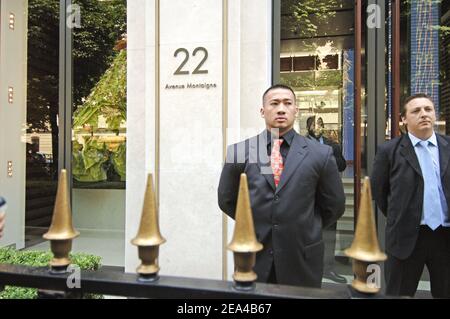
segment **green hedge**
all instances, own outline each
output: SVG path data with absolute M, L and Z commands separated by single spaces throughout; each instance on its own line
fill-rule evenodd
M 33 266 L 40 267 L 48 265 L 53 256 L 51 252 L 47 251 L 20 251 L 9 248 L 0 248 L 0 263 Z M 37 289 L 33 288 L 26 288 L 11 286 L 6 286 L 4 290 L 0 294 L 0 299 L 33 299 L 37 298 Z M 72 263 L 79 266 L 82 270 L 97 270 L 100 266 L 101 257 L 82 253 L 75 253 L 70 255 Z M 92 299 L 104 298 L 100 295 L 86 294 L 83 298 Z

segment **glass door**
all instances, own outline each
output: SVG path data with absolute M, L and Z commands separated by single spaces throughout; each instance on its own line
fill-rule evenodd
M 324 231 L 325 249 L 325 259 L 324 284 L 343 284 L 351 282 L 353 275 L 349 261 L 343 251 L 351 245 L 354 231 L 361 178 L 367 174 L 368 145 L 369 127 L 365 95 L 366 91 L 365 39 L 366 33 L 364 21 L 365 17 L 362 1 L 340 0 L 281 0 L 274 2 L 274 59 L 273 82 L 287 85 L 293 88 L 296 94 L 299 114 L 295 128 L 299 134 L 315 139 L 324 144 L 337 144 L 340 148 L 340 156 L 344 157 L 344 165 L 339 165 L 346 195 L 346 211 L 337 224 Z

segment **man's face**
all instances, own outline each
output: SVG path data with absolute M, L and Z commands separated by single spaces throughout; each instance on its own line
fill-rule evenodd
M 323 127 L 324 125 L 322 118 L 318 118 L 316 122 L 317 127 Z
M 431 136 L 436 119 L 435 110 L 433 102 L 426 98 L 417 98 L 410 101 L 405 107 L 405 114 L 402 118 L 403 123 L 407 125 L 407 130 L 415 136 L 420 138 L 423 137 L 427 138 Z
M 296 105 L 294 96 L 290 90 L 281 88 L 276 88 L 268 92 L 264 98 L 263 105 L 260 111 L 262 116 L 265 120 L 267 129 L 279 129 L 279 133 L 282 134 L 290 130 L 293 126 L 298 109 Z
M 315 129 L 315 134 L 318 138 L 319 137 L 323 134 L 324 128 L 323 129 L 324 125 L 323 120 L 319 118 L 316 122 Z

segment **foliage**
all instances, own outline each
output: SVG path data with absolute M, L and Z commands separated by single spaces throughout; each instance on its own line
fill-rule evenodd
M 127 57 L 126 50 L 123 49 L 114 55 L 114 59 L 110 61 L 107 70 L 101 76 L 98 82 L 92 83 L 93 87 L 91 88 L 87 97 L 81 99 L 73 115 L 73 125 L 75 129 L 86 128 L 93 134 L 98 128 L 99 117 L 105 118 L 108 129 L 114 131 L 118 134 L 121 124 L 126 121 L 126 67 Z M 108 149 L 106 143 L 99 141 L 97 137 L 92 136 L 82 145 L 74 141 L 73 156 L 73 175 L 75 179 L 80 182 L 95 182 L 104 181 L 108 179 L 109 168 L 114 168 L 116 176 L 120 176 L 121 180 L 125 181 L 125 143 L 118 148 Z M 127 43 L 123 39 L 122 44 Z M 87 36 L 92 36 L 92 34 L 87 34 Z
M 28 65 L 27 101 L 28 107 L 27 116 L 27 120 L 29 131 L 46 131 L 48 128 L 47 124 L 54 118 L 56 123 L 56 115 L 58 112 L 58 81 L 59 59 L 58 51 L 59 45 L 59 6 L 58 1 L 50 0 L 28 0 Z
M 94 129 L 98 126 L 98 117 L 101 115 L 105 117 L 109 129 L 114 130 L 119 130 L 121 122 L 126 120 L 126 50 L 121 50 L 109 68 L 102 76 L 99 81 L 94 87 L 82 106 L 79 107 L 74 114 L 74 119 L 73 126 L 76 127 L 88 124 Z
M 281 12 L 287 14 L 284 21 L 285 25 L 284 27 L 289 31 L 301 37 L 313 37 L 317 35 L 318 25 L 321 25 L 330 23 L 335 15 L 335 11 L 331 9 L 338 7 L 338 0 L 285 0 L 281 2 L 282 6 Z
M 39 267 L 44 267 L 48 265 L 53 256 L 51 252 L 47 251 L 20 251 L 9 248 L 0 248 L 0 263 L 4 263 L 18 265 L 25 265 Z M 31 288 L 26 288 L 11 286 L 6 286 L 4 291 L 0 292 L 0 299 L 33 299 L 37 298 L 37 289 Z M 74 253 L 70 255 L 72 264 L 77 265 L 84 270 L 97 270 L 100 266 L 101 257 L 82 253 Z M 102 298 L 102 296 L 88 294 L 83 297 L 90 299 Z
M 86 142 L 83 148 L 80 150 L 78 146 L 73 148 L 73 167 L 72 172 L 73 176 L 77 181 L 86 182 L 90 182 L 105 181 L 107 178 L 106 170 L 104 165 L 109 160 L 109 152 L 106 147 L 105 143 L 98 142 L 96 138 L 91 137 Z
M 328 86 L 340 87 L 342 84 L 342 71 L 340 70 L 328 70 L 326 71 L 322 71 L 316 72 L 315 85 L 318 87 L 330 87 Z
M 442 36 L 450 36 L 450 26 L 439 26 L 437 27 L 440 31 Z
M 72 155 L 72 174 L 73 176 L 76 180 L 81 179 L 86 176 L 86 169 L 84 163 L 82 152 L 82 148 L 83 148 L 82 144 L 78 143 L 78 141 L 73 141 L 72 146 L 73 144 Z
M 59 61 L 59 2 L 54 0 L 28 0 L 28 85 L 27 98 L 28 110 L 27 115 L 28 131 L 48 131 L 50 127 L 57 135 L 58 93 Z M 89 0 L 78 0 L 73 2 L 80 6 L 81 14 L 81 28 L 73 30 L 73 48 L 72 52 L 74 84 L 73 89 L 73 97 L 74 105 L 79 105 L 82 98 L 88 95 L 91 89 L 112 61 L 114 44 L 120 36 L 126 29 L 126 0 L 95 1 Z
M 121 143 L 117 149 L 116 151 L 111 154 L 111 162 L 116 172 L 120 175 L 121 181 L 125 181 L 126 179 L 126 143 Z
M 315 71 L 296 73 L 288 73 L 282 74 L 280 79 L 281 83 L 286 85 L 300 89 L 314 89 L 318 87 L 340 87 L 342 84 L 342 70 L 327 70 L 325 71 Z
M 59 46 L 60 12 L 59 1 L 51 0 L 28 0 L 28 18 L 27 109 L 27 132 L 52 132 L 52 138 L 53 170 L 56 171 L 58 166 L 58 137 L 59 131 L 57 118 L 59 111 Z M 87 96 L 94 85 L 105 71 L 112 60 L 114 53 L 113 48 L 115 43 L 126 30 L 126 0 L 93 1 L 89 0 L 75 0 L 74 4 L 80 5 L 81 17 L 81 28 L 73 30 L 72 52 L 73 64 L 73 84 L 71 88 L 73 93 L 73 106 L 80 104 L 83 97 Z
M 95 85 L 86 99 L 83 99 L 83 104 L 78 107 L 73 116 L 73 125 L 75 129 L 86 128 L 93 134 L 98 128 L 99 117 L 105 118 L 108 129 L 114 131 L 118 134 L 121 124 L 126 121 L 126 67 L 127 57 L 126 50 L 122 49 L 116 56 L 110 66 Z M 74 141 L 73 154 L 73 175 L 76 180 L 80 182 L 97 182 L 107 180 L 110 172 L 115 176 L 120 176 L 120 181 L 125 181 L 126 173 L 126 149 L 125 142 L 121 143 L 118 147 L 107 147 L 106 143 L 100 141 L 95 137 L 91 136 L 86 142 L 84 146 Z M 126 46 L 126 40 L 121 40 L 119 45 L 115 47 Z
M 73 142 L 72 160 L 72 172 L 74 179 L 80 182 L 98 182 L 107 180 L 110 181 L 116 181 L 120 176 L 120 181 L 126 181 L 126 141 L 115 142 L 99 140 L 98 137 L 89 137 L 86 141 L 84 146 L 76 141 Z
M 73 34 L 73 49 L 72 54 L 74 66 L 73 69 L 74 82 L 73 89 L 73 106 L 80 105 L 84 97 L 86 97 L 113 60 L 115 55 L 113 49 L 114 45 L 121 35 L 126 32 L 126 0 L 113 0 L 103 1 L 81 0 L 76 0 L 72 3 L 79 5 L 81 9 L 81 28 L 74 29 Z

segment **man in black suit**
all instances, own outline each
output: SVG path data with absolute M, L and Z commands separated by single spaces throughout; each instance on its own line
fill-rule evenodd
M 387 217 L 386 234 L 386 251 L 389 259 L 385 262 L 386 295 L 414 296 L 425 264 L 430 272 L 431 292 L 434 297 L 449 297 L 450 277 L 450 224 L 448 203 L 450 203 L 450 168 L 448 164 L 450 156 L 450 138 L 436 133 L 433 128 L 436 118 L 434 104 L 426 94 L 416 94 L 406 99 L 401 113 L 402 121 L 406 126 L 408 133 L 385 143 L 379 147 L 376 155 L 371 179 L 373 196 L 382 213 Z
M 311 116 L 306 120 L 307 128 L 307 137 L 310 139 L 331 147 L 340 173 L 346 169 L 346 161 L 342 154 L 340 145 L 323 135 L 324 131 L 324 123 L 322 118 L 320 117 L 315 120 L 315 116 Z M 325 243 L 324 264 L 324 273 L 323 277 L 338 283 L 347 283 L 346 278 L 338 274 L 334 268 L 335 262 L 335 253 L 336 239 L 337 221 L 324 229 L 323 235 Z
M 305 286 L 320 287 L 322 278 L 324 245 L 322 238 L 322 228 L 334 223 L 344 213 L 345 199 L 342 184 L 331 148 L 302 137 L 292 129 L 298 111 L 294 92 L 291 88 L 283 85 L 273 85 L 263 95 L 263 105 L 260 111 L 267 128 L 260 134 L 244 141 L 228 147 L 226 160 L 221 176 L 218 191 L 219 206 L 230 217 L 234 219 L 238 192 L 240 174 L 245 172 L 248 179 L 251 203 L 257 239 L 264 245 L 264 249 L 257 253 L 255 269 L 260 282 Z
M 323 135 L 324 128 L 324 124 L 322 119 L 320 116 L 315 122 L 315 116 L 312 116 L 307 119 L 307 130 L 308 132 L 307 137 L 317 141 L 321 144 L 327 145 L 331 147 L 333 151 L 333 155 L 334 155 L 339 172 L 343 172 L 346 168 L 346 161 L 342 154 L 341 148 L 339 144 L 328 138 Z

